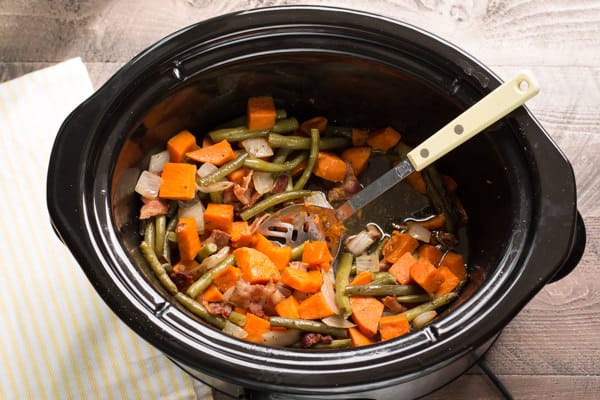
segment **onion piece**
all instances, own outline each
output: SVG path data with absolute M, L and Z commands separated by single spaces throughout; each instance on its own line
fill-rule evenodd
M 196 222 L 197 229 L 199 234 L 204 234 L 205 227 L 204 220 L 204 209 L 203 205 L 201 201 L 196 201 L 193 205 L 187 206 L 180 206 L 178 209 L 178 218 L 193 218 Z
M 269 346 L 280 347 L 285 347 L 297 342 L 300 340 L 301 332 L 297 329 L 286 329 L 277 331 L 271 330 L 266 332 L 262 334 L 262 344 Z
M 255 189 L 257 193 L 262 194 L 267 193 L 271 191 L 274 185 L 275 181 L 272 173 L 268 172 L 254 171 L 252 178 L 253 184 Z
M 224 181 L 219 181 L 209 185 L 203 186 L 197 186 L 197 188 L 200 192 L 205 193 L 219 192 L 227 189 L 233 186 L 234 184 L 233 182 L 226 180 L 222 180 Z
M 334 285 L 335 279 L 333 273 L 333 268 L 331 268 L 326 272 L 322 269 L 323 282 L 321 288 L 322 293 L 325 300 L 330 308 L 335 314 L 339 314 L 339 310 L 336 303 L 335 298 Z
M 248 334 L 246 330 L 228 320 L 226 320 L 225 324 L 222 330 L 225 333 L 234 337 L 242 339 L 248 336 Z
M 312 191 L 311 194 L 304 199 L 305 206 L 317 206 L 319 207 L 332 209 L 333 207 L 329 202 L 326 197 L 324 193 L 320 191 Z
M 414 238 L 423 242 L 429 243 L 431 238 L 431 231 L 424 227 L 420 224 L 416 223 L 408 223 L 408 229 L 407 233 Z
M 215 165 L 210 163 L 203 163 L 198 169 L 196 173 L 198 177 L 203 178 L 211 174 L 217 170 L 219 168 Z
M 149 162 L 148 171 L 154 173 L 158 173 L 162 171 L 165 164 L 170 161 L 169 151 L 165 150 L 158 153 L 152 155 Z
M 350 237 L 346 240 L 345 244 L 349 252 L 350 252 L 355 256 L 359 256 L 364 253 L 376 240 L 370 236 L 368 231 L 364 230 L 357 234 Z
M 251 138 L 243 140 L 239 143 L 246 151 L 251 157 L 258 158 L 269 157 L 274 155 L 274 153 L 266 138 Z
M 144 170 L 140 175 L 138 179 L 134 190 L 143 197 L 149 199 L 153 199 L 157 198 L 162 181 L 161 177 L 148 171 Z
M 436 318 L 438 314 L 435 310 L 430 310 L 432 311 L 427 311 L 420 314 L 416 317 L 413 319 L 412 324 L 415 329 L 419 329 L 423 327 L 428 324 Z
M 347 319 L 339 315 L 333 315 L 322 319 L 322 322 L 329 326 L 333 327 L 342 328 L 346 328 L 355 327 L 356 325 Z
M 216 266 L 228 256 L 230 249 L 227 245 L 218 251 L 214 254 L 205 258 L 200 264 L 200 268 L 204 271 L 214 268 Z
M 377 254 L 373 253 L 374 254 L 365 254 L 355 258 L 356 264 L 356 273 L 358 274 L 365 271 L 378 272 L 380 269 L 379 262 L 379 258 Z

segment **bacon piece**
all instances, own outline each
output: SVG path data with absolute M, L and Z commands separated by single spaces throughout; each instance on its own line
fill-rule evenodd
M 140 214 L 139 219 L 144 220 L 142 219 L 147 219 L 155 216 L 162 215 L 166 215 L 168 210 L 168 206 L 167 202 L 160 199 L 154 199 L 150 200 L 143 198 L 141 199 L 144 203 L 140 210 Z
M 211 232 L 210 236 L 206 239 L 205 243 L 212 243 L 216 244 L 217 248 L 220 249 L 226 246 L 228 246 L 230 241 L 231 237 L 228 233 L 218 229 L 213 229 Z
M 304 348 L 308 348 L 318 343 L 329 344 L 333 341 L 332 336 L 328 335 L 323 335 L 319 333 L 307 333 L 302 336 L 301 343 Z
M 399 303 L 395 297 L 391 296 L 386 296 L 383 300 L 383 304 L 389 309 L 394 312 L 398 313 L 403 312 L 407 310 L 407 308 L 400 303 Z

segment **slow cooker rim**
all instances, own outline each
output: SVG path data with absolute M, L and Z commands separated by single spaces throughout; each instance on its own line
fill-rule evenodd
M 92 103 L 100 97 L 104 97 L 104 100 L 106 100 L 106 93 L 103 93 L 103 91 L 112 91 L 116 89 L 128 79 L 122 79 L 128 74 L 128 70 L 137 68 L 139 69 L 142 64 L 151 64 L 155 62 L 151 60 L 158 58 L 158 54 L 153 54 L 152 49 L 160 47 L 165 44 L 172 40 L 175 40 L 181 34 L 186 32 L 190 32 L 205 24 L 209 22 L 209 21 L 199 23 L 175 33 L 148 50 L 142 53 L 115 75 L 115 77 L 109 81 L 105 87 L 101 88 L 83 107 L 93 107 Z M 69 234 L 72 234 L 69 229 L 65 229 L 65 227 L 60 225 L 60 220 L 64 216 L 60 216 L 57 218 L 53 218 L 57 226 L 59 231 L 61 232 L 67 243 L 73 241 L 68 238 Z M 94 218 L 90 215 L 86 215 L 85 218 L 87 226 L 85 230 L 94 231 L 93 227 L 94 223 L 93 222 Z M 90 272 L 88 268 L 84 268 L 86 274 L 94 276 L 98 279 L 98 275 L 102 275 L 102 273 L 98 273 Z M 115 304 L 115 302 L 111 302 L 111 309 L 114 305 L 116 307 L 112 308 L 117 311 L 122 309 L 123 304 Z M 85 205 L 88 200 L 82 197 L 81 200 L 81 205 L 84 207 L 82 211 L 85 211 Z M 497 83 L 497 78 L 491 74 L 492 73 L 486 70 L 491 76 L 491 82 Z M 254 10 L 249 13 L 253 14 L 260 12 L 269 12 L 269 10 Z M 290 10 L 286 7 L 279 7 L 274 10 L 270 11 L 275 11 L 283 9 L 287 12 Z M 318 10 L 323 12 L 324 7 L 310 7 L 310 9 Z M 474 62 L 476 61 L 474 60 L 461 51 L 460 53 L 464 56 L 468 57 L 469 61 Z M 157 339 L 153 344 L 159 343 L 162 346 L 156 346 L 160 348 L 165 345 Z M 142 324 L 137 328 L 143 330 L 145 325 L 146 324 Z M 306 10 L 306 7 L 292 7 L 302 10 Z M 70 120 L 66 122 L 64 127 L 62 128 L 66 129 L 66 126 L 72 121 Z M 50 213 L 57 217 L 56 209 Z M 398 25 L 398 21 L 389 20 L 395 25 Z M 162 49 L 162 53 L 170 53 L 166 49 Z M 119 77 L 118 83 L 115 86 L 115 78 Z M 339 13 L 339 9 L 326 9 L 334 11 Z M 244 12 L 233 15 L 243 15 L 246 13 Z M 129 321 L 129 323 L 135 324 L 135 321 Z M 82 108 L 78 112 L 84 113 L 83 112 Z M 361 15 L 367 15 L 367 14 L 361 12 Z M 88 244 L 93 246 L 94 244 L 90 242 Z M 369 18 L 374 16 L 368 14 Z M 100 292 L 99 287 L 95 288 Z M 479 68 L 482 65 L 477 64 Z M 104 254 L 105 256 L 109 256 L 109 254 Z M 456 48 L 452 47 L 455 52 Z M 149 322 L 154 323 L 154 322 L 148 320 Z M 430 37 L 432 35 L 426 34 Z M 148 56 L 150 60 L 146 59 Z M 343 10 L 347 12 L 349 10 Z M 228 16 L 232 18 L 232 15 Z M 531 118 L 531 115 L 527 116 Z M 126 299 L 130 301 L 132 299 Z M 438 40 L 440 38 L 435 38 Z M 542 282 L 540 285 L 544 284 Z M 63 130 L 61 127 L 61 131 Z M 140 332 L 138 329 L 138 333 Z M 476 345 L 475 343 L 472 345 Z

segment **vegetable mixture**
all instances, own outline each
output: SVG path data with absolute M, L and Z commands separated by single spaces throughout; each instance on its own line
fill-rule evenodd
M 449 177 L 438 173 L 433 166 L 411 175 L 405 180 L 415 191 L 428 196 L 434 211 L 424 218 L 403 220 L 392 232 L 384 232 L 372 222 L 357 233 L 345 232 L 345 239 L 339 258 L 335 261 L 325 241 L 311 241 L 294 248 L 270 241 L 256 229 L 273 212 L 295 201 L 328 208 L 350 198 L 362 188 L 359 179 L 374 153 L 402 154 L 401 134 L 391 127 L 370 130 L 332 126 L 321 116 L 300 123 L 283 110 L 276 109 L 272 97 L 248 98 L 247 115 L 205 135 L 201 143 L 197 143 L 197 136 L 186 130 L 175 135 L 167 142 L 166 149 L 151 156 L 147 170 L 141 173 L 135 189 L 143 203 L 139 216 L 143 229 L 141 251 L 161 283 L 183 306 L 206 322 L 232 336 L 264 345 L 319 349 L 332 349 L 367 345 L 401 336 L 426 325 L 438 317 L 437 310 L 455 300 L 468 277 L 463 256 L 453 251 L 458 242 L 455 232 L 458 226 L 466 223 L 466 216 L 455 193 L 457 184 Z M 307 189 L 308 184 L 326 189 L 316 191 Z

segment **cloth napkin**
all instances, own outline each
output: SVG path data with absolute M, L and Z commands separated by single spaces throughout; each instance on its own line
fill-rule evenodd
M 140 338 L 114 315 L 97 294 L 69 252 L 52 231 L 46 205 L 46 177 L 50 151 L 60 124 L 74 108 L 92 93 L 93 89 L 85 66 L 78 57 L 0 85 L 0 191 L 3 200 L 0 221 L 0 370 L 0 399 L 212 399 L 211 389 L 195 381 L 162 354 Z

